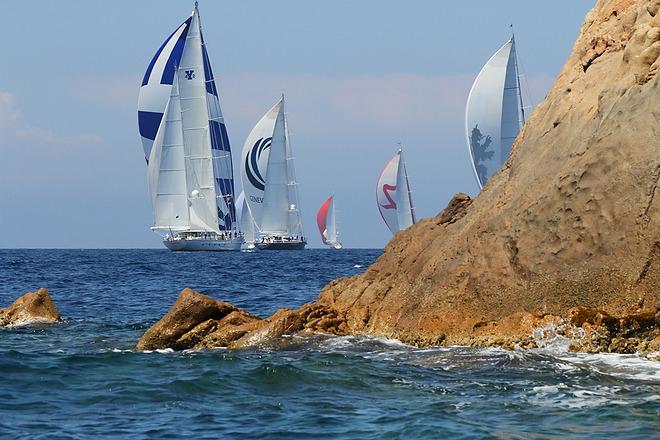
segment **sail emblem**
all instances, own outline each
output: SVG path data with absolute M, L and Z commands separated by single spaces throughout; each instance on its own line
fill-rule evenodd
M 195 78 L 194 70 L 187 70 L 186 69 L 185 74 L 187 80 L 191 80 Z
M 397 207 L 396 203 L 389 192 L 392 191 L 396 191 L 397 187 L 392 185 L 386 184 L 385 183 L 382 187 L 383 194 L 384 194 L 389 203 L 385 205 L 380 205 L 385 209 L 396 209 Z
M 259 169 L 259 160 L 263 152 L 271 146 L 272 137 L 268 137 L 257 140 L 246 156 L 244 165 L 247 178 L 254 187 L 262 191 L 265 189 L 265 179 L 262 172 Z

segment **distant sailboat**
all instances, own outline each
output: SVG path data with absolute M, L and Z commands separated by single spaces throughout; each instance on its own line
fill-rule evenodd
M 480 72 L 473 85 L 468 98 L 466 112 L 466 138 L 473 168 L 479 187 L 483 188 L 489 178 L 502 167 L 509 155 L 512 145 L 520 130 L 525 118 L 521 95 L 515 44 L 513 37 L 493 55 Z
M 338 241 L 338 235 L 336 223 L 334 200 L 334 195 L 332 195 L 321 206 L 317 214 L 317 223 L 323 243 L 335 249 L 340 249 L 344 246 Z
M 143 79 L 138 105 L 138 121 L 148 167 L 149 186 L 155 221 L 152 229 L 165 235 L 164 243 L 170 250 L 239 250 L 243 240 L 238 228 L 234 200 L 234 185 L 230 145 L 220 107 L 218 94 L 202 34 L 197 1 L 193 13 L 163 44 L 152 59 Z
M 244 191 L 242 192 L 237 199 L 236 206 L 241 208 L 240 226 L 243 234 L 246 249 L 254 249 L 256 237 L 257 235 L 256 226 L 248 205 L 245 199 Z
M 383 219 L 393 234 L 412 225 L 416 222 L 410 187 L 401 148 L 399 149 L 383 170 L 378 180 L 376 191 L 377 205 Z
M 244 145 L 241 158 L 241 175 L 246 201 L 259 232 L 254 244 L 260 249 L 304 249 L 306 242 L 303 233 L 298 197 L 298 189 L 296 181 L 292 150 L 289 140 L 287 119 L 284 110 L 284 96 L 259 121 L 248 136 Z

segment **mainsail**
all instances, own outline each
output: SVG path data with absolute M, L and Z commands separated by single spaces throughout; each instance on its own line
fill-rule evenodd
M 474 173 L 481 189 L 490 176 L 499 170 L 507 159 L 513 143 L 519 132 L 524 119 L 514 38 L 508 42 L 493 55 L 480 72 L 473 85 L 468 98 L 466 112 L 466 136 Z
M 393 234 L 400 230 L 410 226 L 416 222 L 409 183 L 406 169 L 401 149 L 399 149 L 383 170 L 378 180 L 376 191 L 377 205 L 383 219 Z
M 331 245 L 338 243 L 338 237 L 335 218 L 334 195 L 328 198 L 321 206 L 317 214 L 317 224 L 323 243 Z
M 192 16 L 173 32 L 159 49 L 148 67 L 143 80 L 138 105 L 138 121 L 149 170 L 149 179 L 152 203 L 154 207 L 155 229 L 184 230 L 198 232 L 217 232 L 237 229 L 234 199 L 234 186 L 230 146 L 220 107 L 218 95 L 202 33 L 197 3 Z

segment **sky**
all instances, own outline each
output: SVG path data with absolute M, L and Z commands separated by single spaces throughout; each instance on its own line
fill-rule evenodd
M 374 186 L 382 168 L 402 142 L 417 218 L 437 215 L 458 191 L 476 196 L 478 189 L 469 161 L 464 131 L 465 104 L 472 82 L 487 59 L 510 38 L 510 23 L 514 26 L 525 97 L 532 106 L 543 99 L 568 56 L 585 15 L 593 6 L 593 0 L 560 0 L 549 2 L 522 0 L 474 0 L 470 2 L 427 0 L 394 1 L 380 0 L 313 2 L 306 0 L 261 1 L 247 0 L 239 2 L 200 0 L 202 24 L 235 159 L 235 177 L 240 181 L 236 164 L 246 136 L 263 114 L 285 93 L 291 141 L 295 154 L 304 228 L 311 247 L 322 246 L 315 219 L 317 208 L 334 192 L 339 233 L 346 247 L 379 248 L 392 237 L 377 211 Z M 153 221 L 147 190 L 145 161 L 137 126 L 136 107 L 140 81 L 153 54 L 169 34 L 192 13 L 192 0 L 114 0 L 110 2 L 21 0 L 0 2 L 2 57 L 0 64 L 0 248 L 161 248 L 160 237 L 148 229 Z

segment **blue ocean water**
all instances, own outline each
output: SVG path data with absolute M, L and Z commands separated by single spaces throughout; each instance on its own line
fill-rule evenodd
M 394 439 L 477 438 L 659 438 L 660 428 L 660 363 L 634 355 L 592 355 L 567 353 L 561 341 L 549 341 L 545 350 L 517 351 L 457 347 L 418 349 L 394 341 L 363 337 L 291 337 L 276 347 L 236 351 L 137 352 L 131 349 L 143 332 L 169 309 L 182 287 L 190 287 L 264 316 L 283 306 L 297 306 L 314 299 L 321 287 L 333 278 L 359 273 L 381 253 L 375 250 L 226 253 L 172 253 L 166 250 L 0 250 L 0 305 L 5 306 L 25 291 L 47 286 L 65 320 L 61 325 L 0 329 L 0 437 L 37 439 L 97 438 Z

